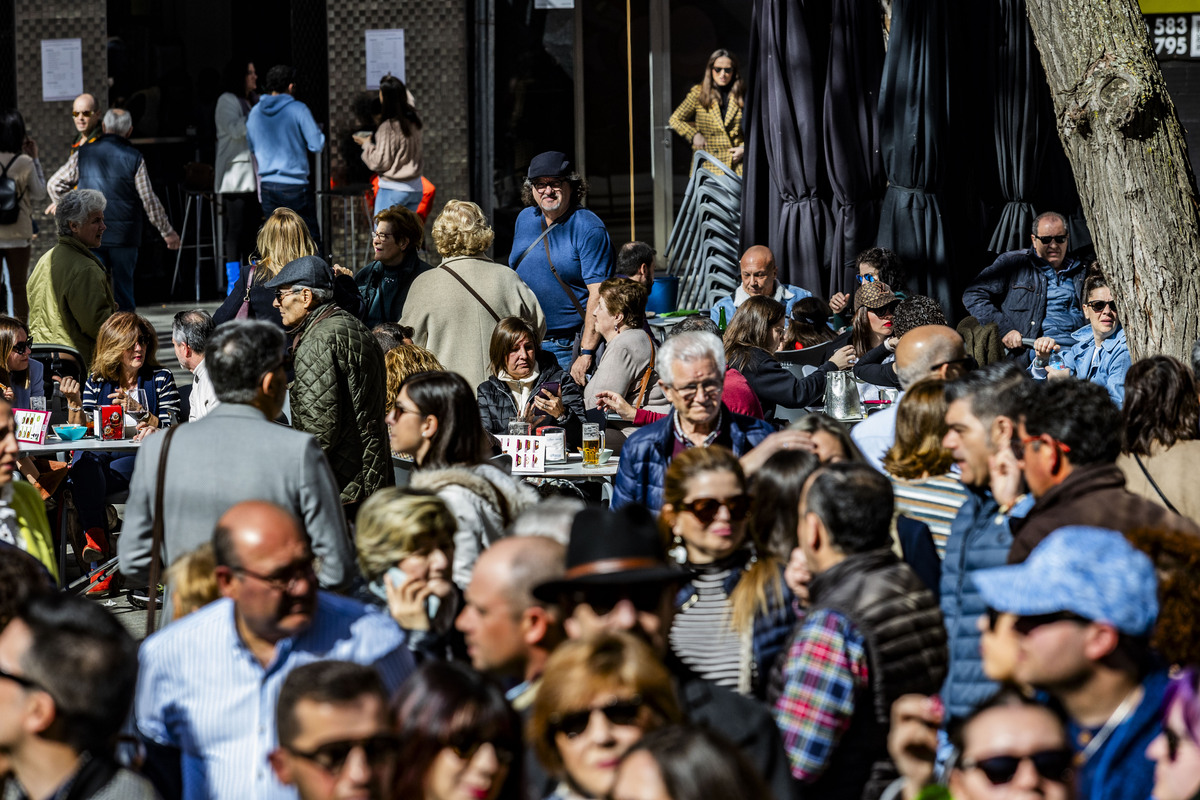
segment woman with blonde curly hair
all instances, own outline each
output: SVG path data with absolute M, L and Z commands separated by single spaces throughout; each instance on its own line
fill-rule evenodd
M 116 312 L 100 328 L 90 374 L 83 387 L 69 375 L 60 381 L 60 391 L 67 398 L 70 424 L 84 424 L 101 406 L 116 405 L 123 407 L 125 419 L 115 421 L 119 427 L 131 419 L 136 422 L 135 440 L 173 424 L 180 409 L 180 396 L 170 370 L 161 367 L 156 360 L 157 334 L 148 320 L 132 312 Z M 128 489 L 137 452 L 108 453 L 92 451 L 77 451 L 68 475 L 85 542 L 78 553 L 82 562 L 102 561 L 108 554 L 108 522 L 106 496 Z M 96 591 L 107 591 L 97 583 Z
M 493 231 L 478 205 L 467 201 L 450 200 L 431 228 L 434 242 L 443 259 L 439 267 L 421 275 L 413 282 L 401 321 L 414 329 L 414 342 L 432 351 L 447 369 L 463 376 L 471 386 L 478 386 L 489 379 L 489 348 L 493 331 L 498 322 L 507 317 L 519 317 L 533 323 L 540 341 L 545 331 L 543 312 L 533 292 L 508 265 L 494 263 L 484 254 L 494 239 Z
M 433 492 L 389 487 L 378 491 L 361 506 L 356 519 L 355 545 L 365 587 L 359 594 L 361 600 L 376 605 L 385 605 L 393 618 L 405 632 L 408 645 L 419 657 L 444 659 L 451 655 L 466 655 L 462 636 L 454 629 L 454 622 L 461 605 L 461 595 L 451 579 L 456 519 L 444 502 Z

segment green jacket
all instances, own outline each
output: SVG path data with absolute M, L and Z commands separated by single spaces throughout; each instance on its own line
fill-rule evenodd
M 295 337 L 293 346 L 295 375 L 290 391 L 293 428 L 315 436 L 330 463 L 344 505 L 364 500 L 379 488 L 393 483 L 389 444 L 385 423 L 386 372 L 382 351 L 370 331 L 352 314 L 331 303 L 313 309 Z
M 80 351 L 86 367 L 90 367 L 100 326 L 114 313 L 115 304 L 108 274 L 97 257 L 74 236 L 59 236 L 56 245 L 39 259 L 28 281 L 29 320 L 30 334 L 36 342 L 68 345 Z
M 12 509 L 20 539 L 17 543 L 18 547 L 41 562 L 55 581 L 59 580 L 55 556 L 56 552 L 53 538 L 44 503 L 38 490 L 32 484 L 22 481 L 14 481 L 9 485 L 13 491 L 10 499 L 5 503 L 2 496 L 7 492 L 0 489 L 0 504 Z M 0 513 L 9 513 L 5 510 Z

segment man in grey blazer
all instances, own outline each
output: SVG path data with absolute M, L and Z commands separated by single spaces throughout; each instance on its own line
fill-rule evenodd
M 211 540 L 216 522 L 228 508 L 244 500 L 267 500 L 293 512 L 304 526 L 319 565 L 318 580 L 322 588 L 345 588 L 355 576 L 355 555 L 332 472 L 316 438 L 272 422 L 279 417 L 287 392 L 284 335 L 277 326 L 262 322 L 237 320 L 220 325 L 206 350 L 206 361 L 219 405 L 201 420 L 184 425 L 174 436 L 169 450 L 164 488 L 164 522 L 163 563 L 167 566 L 184 554 Z M 121 572 L 133 586 L 145 586 L 149 579 L 156 484 L 164 434 L 147 437 L 138 454 L 130 485 L 124 527 L 117 541 Z

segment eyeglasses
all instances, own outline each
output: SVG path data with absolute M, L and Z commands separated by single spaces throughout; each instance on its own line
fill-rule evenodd
M 463 735 L 452 739 L 447 745 L 459 758 L 466 762 L 470 762 L 478 752 L 484 744 L 491 744 L 497 759 L 501 764 L 510 764 L 515 756 L 512 751 L 497 744 L 493 741 L 485 739 Z
M 568 738 L 574 739 L 585 732 L 590 724 L 592 714 L 597 711 L 603 714 L 611 725 L 632 726 L 637 724 L 643 702 L 640 694 L 628 699 L 614 701 L 608 705 L 560 714 L 552 715 L 550 719 L 550 728 L 552 732 L 565 734 Z
M 1166 742 L 1168 753 L 1168 761 L 1175 762 L 1178 757 L 1180 748 L 1182 741 L 1182 736 L 1171 728 L 1164 724 L 1162 731 Z
M 1038 774 L 1044 779 L 1062 783 L 1069 779 L 1074 763 L 1074 754 L 1068 749 L 1042 751 L 1022 756 L 1000 755 L 974 761 L 964 761 L 961 765 L 963 770 L 979 769 L 992 785 L 1003 785 L 1012 781 L 1022 761 L 1030 760 Z
M 1023 635 L 1027 635 L 1037 628 L 1056 623 L 1066 621 L 1082 624 L 1089 624 L 1091 620 L 1069 611 L 1064 611 L 1047 614 L 1027 616 L 1018 616 L 1013 625 L 1013 629 Z
M 261 574 L 239 566 L 229 568 L 235 573 L 256 579 L 266 584 L 276 591 L 293 594 L 302 582 L 311 583 L 315 577 L 313 560 L 310 556 L 305 562 L 292 565 L 280 574 L 269 576 Z
M 593 586 L 575 592 L 570 598 L 569 606 L 588 605 L 597 616 L 607 616 L 623 600 L 628 600 L 638 612 L 657 613 L 662 606 L 664 593 L 668 587 L 661 583 L 633 584 L 621 586 Z M 679 577 L 685 577 L 682 572 Z
M 395 758 L 398 750 L 398 739 L 390 735 L 378 735 L 364 739 L 337 741 L 325 743 L 310 751 L 303 751 L 292 748 L 284 748 L 294 755 L 314 763 L 327 772 L 335 775 L 341 772 L 351 753 L 356 749 L 361 748 L 365 759 L 371 767 L 378 767 Z
M 727 68 L 719 67 L 714 66 L 712 69 L 714 73 L 725 74 L 733 74 L 735 70 L 731 67 Z
M 304 290 L 303 288 L 291 288 L 287 289 L 279 289 L 275 290 L 274 294 L 275 300 L 281 302 L 284 297 Z
M 1090 301 L 1086 304 L 1094 313 L 1098 314 L 1102 313 L 1106 308 L 1110 308 L 1113 312 L 1115 314 L 1117 310 L 1114 301 Z
M 0 679 L 5 679 L 13 682 L 21 686 L 26 689 L 45 691 L 49 695 L 49 691 L 39 683 L 27 677 L 13 674 L 6 671 L 0 668 Z
M 391 236 L 395 240 L 395 235 L 390 233 L 382 232 L 377 230 L 372 233 L 372 240 L 384 240 Z
M 1019 458 L 1023 457 L 1025 449 L 1029 445 L 1049 443 L 1053 444 L 1057 449 L 1063 453 L 1071 453 L 1071 448 L 1068 444 L 1055 440 L 1047 434 L 1040 434 L 1038 435 L 1028 435 L 1020 437 L 1019 442 L 1019 450 L 1016 454 Z
M 700 498 L 680 504 L 681 509 L 689 512 L 705 525 L 711 524 L 722 506 L 729 511 L 731 520 L 736 521 L 744 520 L 749 510 L 750 500 L 748 496 L 741 494 L 724 500 L 713 498 Z
M 543 193 L 549 190 L 557 191 L 561 188 L 564 182 L 561 180 L 543 180 L 533 182 L 532 185 L 533 189 L 539 193 Z
M 86 111 L 72 111 L 71 113 L 73 118 L 77 118 L 82 117 L 89 118 L 95 114 L 95 111 L 88 110 Z
M 30 338 L 25 341 L 19 342 L 12 346 L 12 352 L 22 355 L 32 350 L 33 343 L 33 339 Z
M 1059 244 L 1064 244 L 1069 237 L 1065 234 L 1061 235 L 1045 236 L 1034 235 L 1034 238 L 1044 245 L 1048 245 L 1052 242 Z
M 685 402 L 690 402 L 697 394 L 702 389 L 706 396 L 718 394 L 723 390 L 723 381 L 717 380 L 708 380 L 697 384 L 690 384 L 680 387 L 669 387 L 680 396 L 680 399 Z
M 856 280 L 859 285 L 866 283 L 871 283 L 875 282 L 879 279 L 873 274 L 869 273 L 865 275 L 857 275 Z

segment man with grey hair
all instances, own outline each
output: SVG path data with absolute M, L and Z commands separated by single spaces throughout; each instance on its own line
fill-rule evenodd
M 715 334 L 703 332 L 688 332 L 669 337 L 657 355 L 659 385 L 674 408 L 663 419 L 638 429 L 624 442 L 610 506 L 615 509 L 632 502 L 640 502 L 657 514 L 662 502 L 663 481 L 670 461 L 678 454 L 691 447 L 718 444 L 731 450 L 740 457 L 756 447 L 774 431 L 767 422 L 734 413 L 723 402 L 726 368 L 723 344 Z
M 243 500 L 267 500 L 292 512 L 302 523 L 320 563 L 317 580 L 326 588 L 345 587 L 355 575 L 355 559 L 333 474 L 315 438 L 272 422 L 281 414 L 287 391 L 285 339 L 279 328 L 266 322 L 237 320 L 221 325 L 207 346 L 205 359 L 219 405 L 201 420 L 178 427 L 171 444 L 165 476 L 163 562 L 168 564 L 209 540 L 222 511 Z M 130 484 L 124 527 L 117 544 L 121 572 L 136 585 L 145 585 L 149 574 L 156 483 L 164 436 L 147 437 L 140 449 Z M 264 455 L 287 468 L 263 469 Z
M 189 398 L 189 422 L 194 422 L 207 414 L 218 403 L 204 359 L 205 348 L 215 329 L 215 324 L 211 315 L 202 308 L 179 312 L 174 316 L 172 328 L 172 342 L 179 364 L 193 374 L 193 381 Z
M 37 341 L 68 345 L 79 351 L 84 363 L 79 365 L 81 375 L 87 375 L 100 327 L 113 314 L 114 302 L 111 286 L 103 265 L 91 250 L 99 246 L 106 229 L 105 219 L 106 199 L 100 192 L 88 189 L 70 190 L 59 199 L 55 213 L 57 244 L 41 257 L 31 273 L 27 289 L 30 310 L 29 315 L 30 335 Z
M 275 291 L 274 306 L 279 309 L 285 330 L 292 336 L 295 372 L 291 390 L 292 426 L 316 437 L 331 464 L 348 517 L 352 517 L 358 506 L 379 488 L 392 483 L 393 475 L 388 437 L 384 421 L 386 393 L 384 356 L 372 333 L 356 317 L 333 302 L 334 277 L 330 266 L 318 256 L 304 256 L 285 265 L 274 278 L 262 285 Z
M 106 223 L 108 230 L 103 246 L 95 246 L 95 253 L 111 272 L 114 292 L 119 310 L 135 310 L 133 279 L 141 237 L 143 209 L 162 236 L 169 250 L 179 250 L 180 238 L 173 229 L 160 201 L 154 193 L 142 155 L 128 140 L 132 130 L 132 118 L 127 110 L 111 109 L 104 115 L 104 135 L 73 152 L 68 161 L 52 178 L 47 187 L 51 200 L 58 204 L 61 196 L 77 184 L 79 189 L 97 189 L 108 201 Z
M 925 325 L 911 330 L 901 337 L 895 351 L 895 369 L 901 389 L 905 390 L 922 379 L 935 377 L 952 380 L 964 374 L 969 363 L 962 337 L 952 328 L 942 325 Z M 869 463 L 878 470 L 883 471 L 883 458 L 895 442 L 896 416 L 899 402 L 871 416 L 851 430 L 851 437 Z

